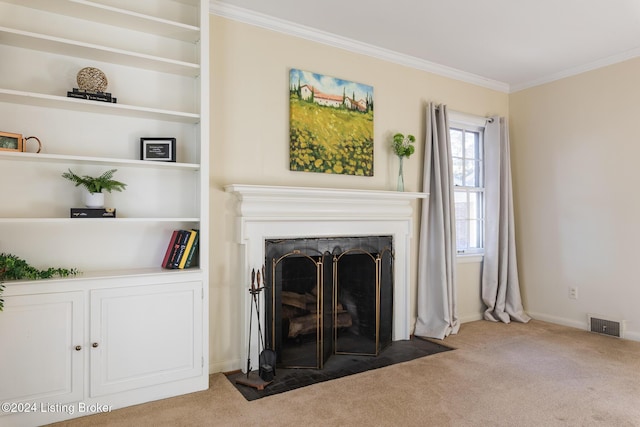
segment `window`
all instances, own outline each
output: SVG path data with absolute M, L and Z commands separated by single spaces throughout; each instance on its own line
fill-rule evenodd
M 456 227 L 456 242 L 458 254 L 478 254 L 483 252 L 484 244 L 484 187 L 483 128 L 470 126 L 458 126 L 454 123 L 450 128 L 450 134 L 452 149 Z

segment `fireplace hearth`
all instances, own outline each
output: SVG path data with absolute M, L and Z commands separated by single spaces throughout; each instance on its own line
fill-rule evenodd
M 321 369 L 330 356 L 337 354 L 366 355 L 375 356 L 392 341 L 393 273 L 393 249 L 391 236 L 365 236 L 361 237 L 310 238 L 266 240 L 265 245 L 265 263 L 268 267 L 265 272 L 266 340 L 278 355 L 278 367 Z

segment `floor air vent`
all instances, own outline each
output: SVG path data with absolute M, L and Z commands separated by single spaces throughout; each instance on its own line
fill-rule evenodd
M 588 319 L 590 331 L 593 332 L 616 337 L 621 338 L 623 333 L 623 323 L 622 321 L 606 319 L 592 315 L 588 315 Z

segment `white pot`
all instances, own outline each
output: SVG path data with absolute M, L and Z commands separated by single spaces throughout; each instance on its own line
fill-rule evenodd
M 86 208 L 104 208 L 104 193 L 100 192 L 101 193 L 91 193 L 85 190 L 84 196 L 84 200 Z

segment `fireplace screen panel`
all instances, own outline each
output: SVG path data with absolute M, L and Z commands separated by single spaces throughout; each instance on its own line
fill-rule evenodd
M 379 298 L 378 263 L 376 257 L 372 254 L 357 249 L 345 252 L 334 258 L 334 269 L 335 275 L 333 285 L 335 290 L 334 297 L 334 321 L 336 325 L 334 338 L 335 354 L 364 354 L 375 355 L 377 351 L 379 312 Z M 339 320 L 344 317 L 344 321 Z
M 359 237 L 275 240 L 266 242 L 267 265 L 271 267 L 266 272 L 266 338 L 278 355 L 278 366 L 320 369 L 332 354 L 362 354 L 375 356 L 385 346 L 391 342 L 393 294 L 392 249 L 390 236 L 375 237 Z
M 393 332 L 393 327 L 392 323 L 393 315 L 393 282 L 394 272 L 393 253 L 390 245 L 379 254 L 380 294 L 379 302 L 380 304 L 380 319 L 390 319 L 387 321 L 380 321 L 379 336 L 380 342 L 378 346 L 379 350 L 392 342 Z
M 267 318 L 270 322 L 273 333 L 266 332 L 273 342 L 272 348 L 277 349 L 278 362 L 281 366 L 296 367 L 318 368 L 322 367 L 322 353 L 325 329 L 323 323 L 325 319 L 322 315 L 324 304 L 323 256 L 314 256 L 302 255 L 297 249 L 273 261 L 272 268 L 273 275 L 272 288 L 274 292 L 270 295 L 267 291 L 267 301 L 271 300 L 271 309 L 267 308 Z

